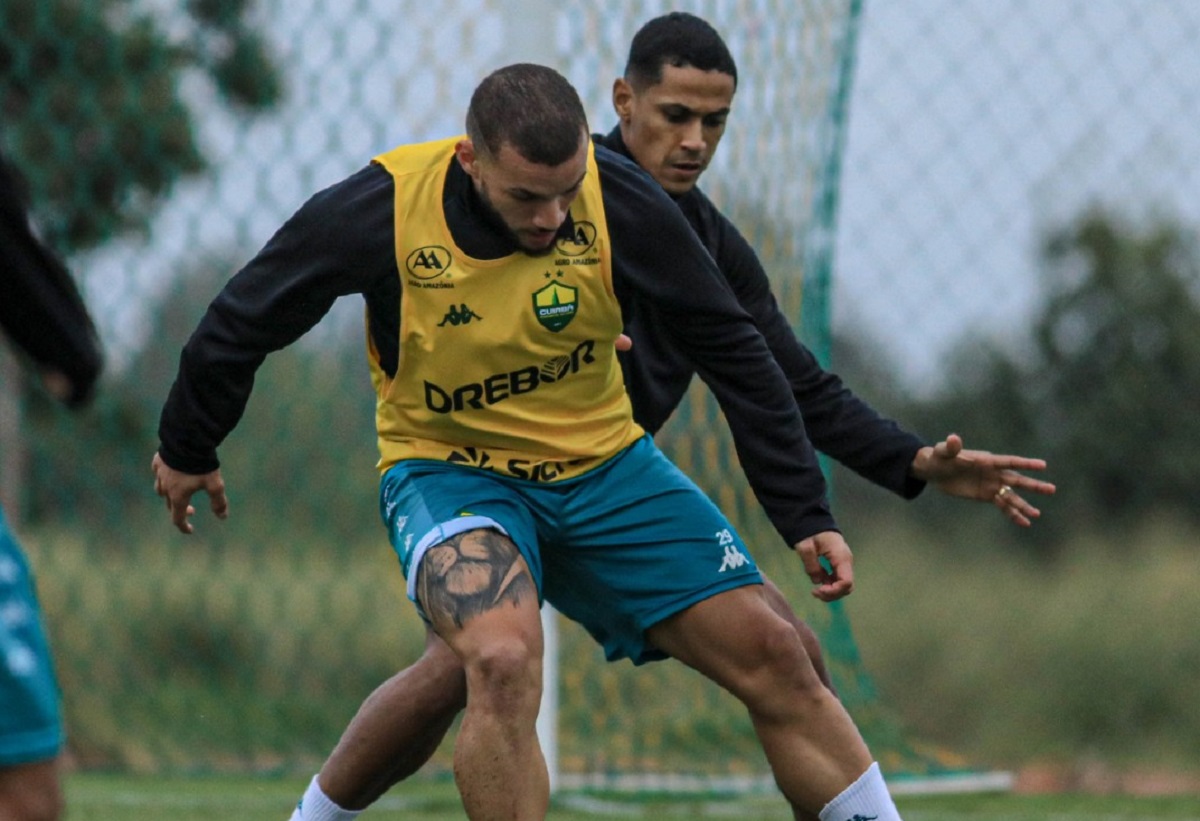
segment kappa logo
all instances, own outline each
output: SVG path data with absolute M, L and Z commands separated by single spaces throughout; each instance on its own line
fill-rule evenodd
M 559 332 L 573 320 L 578 310 L 578 288 L 557 281 L 553 281 L 532 294 L 533 309 L 538 322 L 552 332 Z
M 415 535 L 411 532 L 405 533 L 409 520 L 409 516 L 401 514 L 397 517 L 394 524 L 394 531 L 398 539 L 402 534 L 404 538 L 403 555 L 409 555 Z M 389 501 L 386 512 L 389 515 L 396 505 L 394 501 Z
M 473 320 L 477 320 L 482 321 L 483 317 L 477 314 L 464 303 L 457 306 L 452 303 L 444 319 L 438 323 L 438 328 L 447 325 L 456 326 L 469 324 Z
M 738 550 L 733 544 L 724 546 L 724 556 L 718 572 L 724 572 L 742 567 L 749 561 L 745 555 Z
M 592 248 L 596 241 L 598 232 L 594 224 L 587 221 L 574 222 L 569 234 L 558 238 L 556 242 L 557 250 L 564 255 L 572 257 L 581 256 L 587 253 Z
M 718 545 L 724 547 L 724 556 L 718 572 L 724 572 L 742 567 L 748 563 L 749 559 L 738 549 L 731 530 L 727 528 L 715 533 Z
M 441 246 L 431 245 L 419 248 L 410 253 L 406 260 L 406 269 L 409 274 L 418 279 L 423 280 L 435 279 L 447 273 L 452 263 L 452 257 L 449 251 Z

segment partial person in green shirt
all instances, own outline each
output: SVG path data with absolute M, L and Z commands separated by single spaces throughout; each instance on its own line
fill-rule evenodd
M 40 610 L 33 571 L 0 508 L 0 818 L 9 821 L 52 821 L 62 816 L 64 805 L 59 769 L 65 737 L 53 661 Z M 37 372 L 51 396 L 74 409 L 83 406 L 91 397 L 103 366 L 103 355 L 93 323 L 69 270 L 33 231 L 14 171 L 0 154 L 0 326 L 25 362 Z

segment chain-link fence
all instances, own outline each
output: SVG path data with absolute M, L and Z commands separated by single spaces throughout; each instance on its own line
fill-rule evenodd
M 866 341 L 868 368 L 900 393 L 936 394 L 947 362 L 983 340 L 1032 358 L 1048 258 L 1041 240 L 1103 204 L 1135 220 L 1130 243 L 1159 218 L 1196 223 L 1195 118 L 1200 6 L 1168 2 L 857 2 L 850 0 L 585 3 L 361 0 L 336 4 L 266 0 L 178 4 L 0 0 L 0 141 L 25 173 L 44 232 L 69 255 L 101 326 L 111 363 L 97 406 L 71 418 L 4 369 L 3 396 L 23 396 L 19 414 L 0 414 L 3 498 L 32 554 L 60 668 L 74 757 L 83 764 L 141 769 L 312 769 L 370 689 L 419 654 L 424 631 L 403 598 L 400 575 L 376 516 L 371 390 L 361 360 L 362 304 L 347 299 L 300 344 L 267 360 L 243 422 L 221 450 L 234 508 L 227 523 L 200 514 L 193 538 L 178 537 L 152 494 L 148 469 L 157 420 L 183 341 L 220 285 L 306 197 L 394 144 L 457 133 L 471 88 L 492 67 L 528 58 L 558 66 L 579 87 L 596 131 L 614 124 L 607 97 L 637 26 L 671 6 L 696 11 L 727 35 L 742 77 L 730 128 L 703 185 L 759 249 L 785 309 L 817 352 L 828 354 L 830 304 L 838 337 Z M 586 638 L 564 625 L 560 751 L 564 772 L 701 770 L 756 775 L 765 771 L 750 728 L 730 697 L 670 666 L 606 666 Z M 939 768 L 938 758 L 916 754 L 875 698 L 842 612 L 806 604 L 800 572 L 752 503 L 712 403 L 699 388 L 662 436 L 663 447 L 731 513 L 773 575 L 795 580 L 796 606 L 824 630 L 843 693 L 883 759 L 893 770 Z
M 928 3 L 868 3 L 862 19 L 839 195 L 832 326 L 841 341 L 835 368 L 858 375 L 851 384 L 871 384 L 886 406 L 933 438 L 955 430 L 985 448 L 1044 456 L 1066 483 L 1046 518 L 1023 542 L 1050 550 L 1091 529 L 1131 528 L 1156 513 L 1195 523 L 1197 423 L 1189 401 L 1200 378 L 1200 267 L 1195 230 L 1200 214 L 1194 158 L 1200 146 L 1189 124 L 1198 101 L 1194 81 L 1200 57 L 1190 44 L 1200 28 L 1197 8 L 1172 2 Z M 969 518 L 957 537 L 968 543 L 979 521 Z M 943 524 L 957 517 L 924 505 Z
M 1011 345 L 1029 341 L 1025 332 L 1043 300 L 1041 241 L 1051 232 L 1071 224 L 1090 209 L 1098 207 L 1139 223 L 1172 218 L 1193 226 L 1200 217 L 1195 159 L 1200 143 L 1193 127 L 1200 57 L 1193 44 L 1200 28 L 1200 11 L 1190 3 L 1059 0 L 1052 3 L 924 1 L 917 3 L 868 2 L 861 30 L 841 190 L 834 314 L 839 326 L 868 333 L 886 345 L 897 368 L 915 386 L 930 386 L 962 337 L 992 337 Z

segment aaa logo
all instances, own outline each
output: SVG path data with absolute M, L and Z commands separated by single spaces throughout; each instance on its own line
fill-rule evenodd
M 573 257 L 580 256 L 591 250 L 597 238 L 597 229 L 593 223 L 586 221 L 580 221 L 574 223 L 570 232 L 567 236 L 560 236 L 557 242 L 557 247 L 560 252 L 567 256 Z
M 406 268 L 408 273 L 418 279 L 433 279 L 446 273 L 453 261 L 449 251 L 445 247 L 432 245 L 422 247 L 410 253 L 406 260 Z
M 578 289 L 558 282 L 552 282 L 532 294 L 534 312 L 538 322 L 552 332 L 558 332 L 568 325 L 576 314 L 578 305 Z

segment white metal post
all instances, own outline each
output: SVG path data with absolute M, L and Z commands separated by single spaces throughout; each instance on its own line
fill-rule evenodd
M 562 13 L 561 6 L 549 0 L 518 0 L 505 4 L 505 52 L 504 63 L 533 62 L 565 70 L 555 44 L 558 15 Z M 556 611 L 547 603 L 542 609 L 542 622 L 544 638 L 543 692 L 537 723 L 537 733 L 548 770 L 550 789 L 553 794 L 559 783 L 557 718 L 558 714 L 558 639 Z

